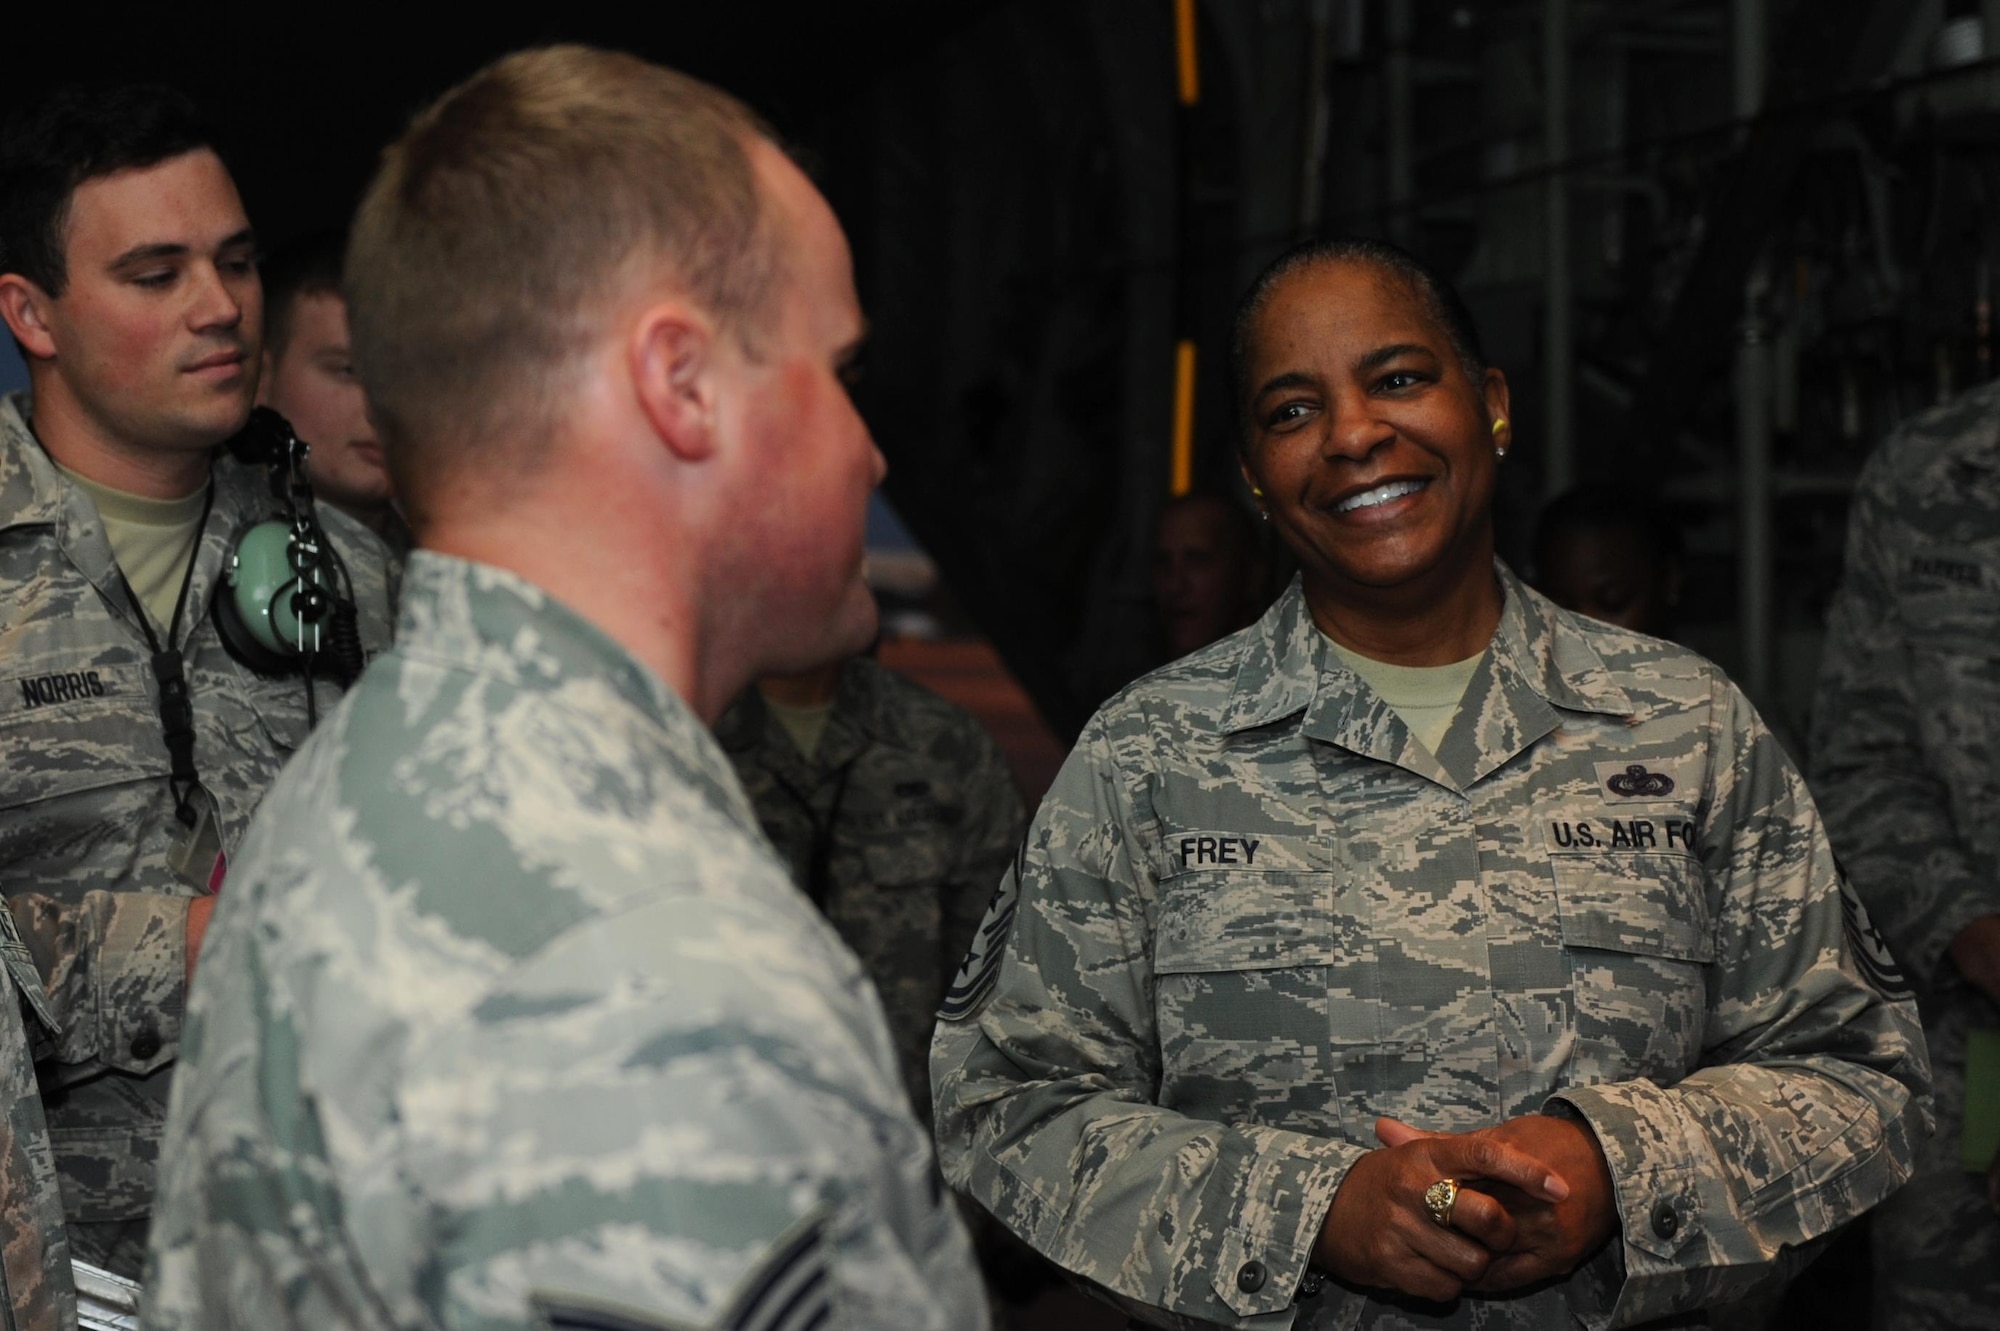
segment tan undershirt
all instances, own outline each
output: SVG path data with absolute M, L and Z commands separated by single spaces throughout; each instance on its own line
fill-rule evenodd
M 60 471 L 92 500 L 103 523 L 115 561 L 162 636 L 170 623 L 186 571 L 201 535 L 205 487 L 181 499 L 157 500 L 106 487 L 58 464 Z
M 1472 677 L 1486 652 L 1458 662 L 1436 667 L 1405 667 L 1382 662 L 1355 653 L 1328 639 L 1344 664 L 1362 678 L 1398 714 L 1413 734 L 1433 755 L 1450 727 Z
M 780 703 L 765 694 L 762 701 L 789 735 L 801 754 L 809 759 L 814 756 L 833 709 L 833 701 L 804 707 L 795 707 Z

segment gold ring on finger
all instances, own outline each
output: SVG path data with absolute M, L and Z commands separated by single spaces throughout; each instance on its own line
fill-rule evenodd
M 1458 1193 L 1458 1185 L 1451 1178 L 1443 1178 L 1430 1185 L 1423 1194 L 1423 1202 L 1433 1221 L 1442 1227 L 1451 1227 L 1453 1210 Z

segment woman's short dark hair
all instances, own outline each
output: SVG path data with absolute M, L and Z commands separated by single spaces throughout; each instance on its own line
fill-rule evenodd
M 60 296 L 67 285 L 63 235 L 73 194 L 83 183 L 127 170 L 146 168 L 199 149 L 214 147 L 212 132 L 188 96 L 166 85 L 66 86 L 10 119 L 0 134 L 0 272 L 20 273 L 52 296 Z
M 1423 260 L 1390 242 L 1364 237 L 1337 237 L 1307 241 L 1281 254 L 1258 275 L 1240 301 L 1232 323 L 1227 359 L 1230 394 L 1240 424 L 1239 439 L 1247 437 L 1249 339 L 1252 327 L 1277 288 L 1296 272 L 1325 263 L 1342 262 L 1363 263 L 1392 274 L 1409 286 L 1443 327 L 1465 374 L 1477 385 L 1487 366 L 1476 325 L 1453 285 Z

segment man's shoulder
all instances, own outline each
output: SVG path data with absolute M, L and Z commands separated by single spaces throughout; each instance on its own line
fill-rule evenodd
M 791 891 L 782 869 L 764 845 L 728 814 L 662 732 L 606 690 L 529 687 L 390 651 L 376 662 L 304 746 L 272 791 L 258 820 L 265 837 L 246 848 L 267 855 L 289 852 L 303 822 L 329 858 L 350 866 L 361 894 L 414 890 L 427 924 L 516 956 L 533 951 L 561 931 L 650 894 L 779 896 Z
M 1966 490 L 1962 469 L 2000 470 L 2000 381 L 1994 381 L 1905 422 L 1884 439 L 1865 464 L 1857 485 L 1857 495 L 1890 512 L 1916 510 L 1934 502 L 1957 502 Z
M 1556 666 L 1576 682 L 1585 683 L 1600 670 L 1603 683 L 1626 691 L 1647 694 L 1662 693 L 1692 702 L 1705 702 L 1728 677 L 1716 663 L 1683 644 L 1584 616 L 1549 604 L 1550 620 L 1554 633 Z
M 0 529 L 17 524 L 52 521 L 59 510 L 61 479 L 53 464 L 35 443 L 28 426 L 29 399 L 24 392 L 0 397 Z
M 332 504 L 321 501 L 314 504 L 321 525 L 328 535 L 338 543 L 349 560 L 363 560 L 379 565 L 388 563 L 394 554 L 382 538 L 360 521 Z

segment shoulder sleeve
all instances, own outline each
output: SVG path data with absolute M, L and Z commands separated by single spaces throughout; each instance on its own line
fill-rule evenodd
M 38 1028 L 37 1053 L 55 1066 L 44 1069 L 59 1085 L 98 1074 L 108 1067 L 141 1075 L 173 1061 L 178 1051 L 186 999 L 186 930 L 188 898 L 154 893 L 92 891 L 73 904 L 34 892 L 10 897 L 11 922 L 40 976 L 47 1003 L 46 1030 Z
M 1625 1278 L 1608 1321 L 1625 1325 L 1731 1299 L 1895 1190 L 1911 1173 L 1915 1141 L 1930 1132 L 1929 1073 L 1915 1006 L 1859 902 L 1844 892 L 1822 822 L 1794 767 L 1740 693 L 1718 675 L 1715 680 L 1700 850 L 1709 890 L 1716 959 L 1708 968 L 1702 1065 L 1674 1086 L 1643 1080 L 1566 1090 L 1557 1098 L 1591 1123 L 1611 1167 L 1622 1224 Z
M 772 920 L 766 900 L 681 894 L 583 924 L 508 974 L 462 1022 L 439 1025 L 409 1053 L 399 1095 L 402 1168 L 431 1203 L 441 1247 L 424 1279 L 438 1282 L 442 1327 L 489 1327 L 494 1306 L 517 1306 L 524 1296 L 547 1311 L 608 1306 L 645 1311 L 632 1325 L 757 1326 L 793 1294 L 828 1313 L 825 1327 L 948 1331 L 986 1326 L 985 1303 L 966 1237 L 942 1187 L 926 1135 L 906 1106 L 880 1010 L 859 971 L 805 921 Z
M 1006 875 L 934 1037 L 931 1068 L 940 1155 L 948 1180 L 1057 1264 L 1096 1283 L 1122 1304 L 1223 1326 L 1289 1307 L 1338 1184 L 1361 1149 L 1291 1131 L 1195 1120 L 1155 1104 L 1161 1064 L 1154 1014 L 1149 872 L 1134 847 L 1144 828 L 1125 785 L 1103 714 L 1084 733 L 1037 814 L 1017 863 Z
M 1954 794 L 1945 775 L 1952 768 L 1925 750 L 1910 637 L 1895 595 L 1900 523 L 1879 479 L 1880 461 L 1864 475 L 1851 509 L 1844 578 L 1830 611 L 1813 716 L 1813 780 L 1845 870 L 1899 957 L 1922 986 L 1933 982 L 1950 941 L 1973 917 L 2000 912 L 2000 880 L 1975 866 L 1954 823 Z M 1931 699 L 1926 706 L 1972 706 L 1971 700 Z

